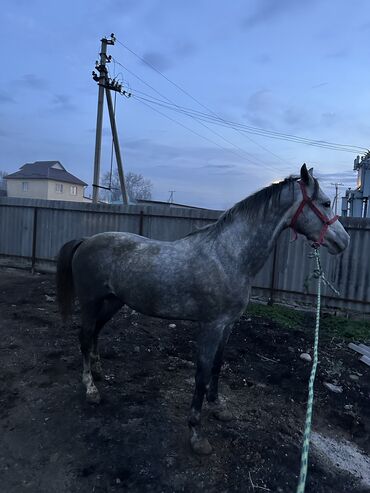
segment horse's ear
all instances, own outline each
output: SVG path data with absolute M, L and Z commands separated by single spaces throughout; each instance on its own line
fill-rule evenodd
M 313 167 L 311 167 L 308 171 L 313 178 Z
M 309 172 L 305 163 L 304 163 L 301 168 L 300 172 L 300 176 L 302 181 L 305 185 L 309 185 L 310 181 L 310 176 Z

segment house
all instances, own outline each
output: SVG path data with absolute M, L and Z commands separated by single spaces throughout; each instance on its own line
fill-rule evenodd
M 67 171 L 59 161 L 37 161 L 33 163 L 27 163 L 22 166 L 19 171 L 6 175 L 8 197 L 29 198 L 37 199 L 56 200 L 83 202 L 89 200 L 84 198 L 84 189 L 87 184 Z
M 370 218 L 370 150 L 366 155 L 361 157 L 359 155 L 354 161 L 354 171 L 358 172 L 357 181 L 357 186 L 353 190 L 349 188 L 346 192 L 345 197 L 342 198 L 342 216 Z

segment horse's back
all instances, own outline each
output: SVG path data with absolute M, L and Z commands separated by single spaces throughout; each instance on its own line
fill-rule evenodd
M 188 259 L 190 250 L 186 242 L 170 242 L 155 240 L 131 233 L 121 232 L 108 232 L 97 234 L 85 240 L 76 252 L 73 261 L 74 277 L 91 276 L 90 278 L 109 279 L 126 277 L 125 278 L 146 274 L 147 279 L 151 272 L 153 276 L 161 276 L 161 273 L 180 269 Z
M 125 303 L 143 313 L 172 318 L 189 318 L 199 310 L 197 298 L 200 292 L 210 288 L 201 286 L 208 283 L 204 270 L 206 262 L 194 241 L 186 238 L 172 242 L 153 240 L 132 233 L 110 232 L 95 235 L 86 240 L 77 251 L 73 264 L 73 273 L 81 296 L 90 299 L 114 295 Z
M 157 240 L 153 240 L 143 236 L 134 233 L 126 232 L 118 232 L 113 231 L 109 232 L 98 233 L 88 238 L 85 242 L 85 246 L 89 245 L 89 248 L 109 247 L 119 245 L 124 248 L 126 246 L 143 244 L 156 243 L 166 243 L 164 242 L 160 242 Z

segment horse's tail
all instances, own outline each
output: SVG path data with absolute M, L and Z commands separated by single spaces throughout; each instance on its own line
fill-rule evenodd
M 72 312 L 73 303 L 75 295 L 74 290 L 74 285 L 72 267 L 72 259 L 77 249 L 84 240 L 82 239 L 70 241 L 64 244 L 60 250 L 57 259 L 56 287 L 57 291 L 57 299 L 63 322 L 64 322 L 68 319 Z

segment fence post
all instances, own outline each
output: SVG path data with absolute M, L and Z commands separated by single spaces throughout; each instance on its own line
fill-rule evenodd
M 33 230 L 32 247 L 31 268 L 31 273 L 34 274 L 35 268 L 36 256 L 37 236 L 37 229 L 38 209 L 34 207 L 33 222 Z
M 277 242 L 276 242 L 274 247 L 273 256 L 272 269 L 270 287 L 270 296 L 269 296 L 267 304 L 271 306 L 274 302 L 275 279 L 276 273 L 276 268 L 277 248 Z
M 139 224 L 139 235 L 143 235 L 144 216 L 144 214 L 143 210 L 140 211 Z

